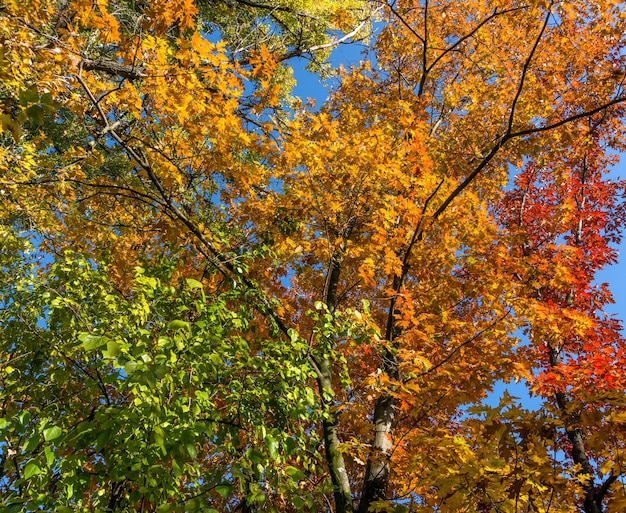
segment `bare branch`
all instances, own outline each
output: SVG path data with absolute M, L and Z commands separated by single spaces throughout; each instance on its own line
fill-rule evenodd
M 447 208 L 454 199 L 461 194 L 461 193 L 482 171 L 487 165 L 496 155 L 507 140 L 512 137 L 506 135 L 499 138 L 487 156 L 482 159 L 478 165 L 465 179 L 465 180 L 454 189 L 444 201 L 433 215 L 433 219 L 437 219 Z
M 505 313 L 494 320 L 486 327 L 476 332 L 473 336 L 461 343 L 452 350 L 451 353 L 439 362 L 431 367 L 419 376 L 423 376 L 433 372 L 448 362 L 464 347 L 470 344 L 495 327 L 503 320 L 510 315 L 510 311 L 506 311 Z
M 615 474 L 611 473 L 609 477 L 603 482 L 600 488 L 596 494 L 596 499 L 598 503 L 601 503 L 604 498 L 610 487 L 618 478 L 620 474 Z
M 511 133 L 515 115 L 515 113 L 518 102 L 523 90 L 525 80 L 532 60 L 542 38 L 551 16 L 551 9 L 553 4 L 551 3 L 543 23 L 542 27 L 524 64 L 517 91 L 515 96 L 511 105 L 510 113 L 507 130 L 507 134 Z
M 429 68 L 427 64 L 428 50 L 428 41 L 429 37 L 428 28 L 428 16 L 429 4 L 428 0 L 425 0 L 424 7 L 424 19 L 423 21 L 424 33 L 422 53 L 422 73 L 418 89 L 418 96 L 421 96 L 424 90 L 425 85 L 427 76 L 429 72 Z
M 601 105 L 592 109 L 570 116 L 559 121 L 545 126 L 532 128 L 511 133 L 507 131 L 504 135 L 499 137 L 490 151 L 480 162 L 472 172 L 450 194 L 444 201 L 437 211 L 432 215 L 435 219 L 440 216 L 454 199 L 461 194 L 464 189 L 469 186 L 493 159 L 506 142 L 516 138 L 552 130 L 577 120 L 589 117 L 610 107 L 626 101 L 626 96 L 620 96 Z

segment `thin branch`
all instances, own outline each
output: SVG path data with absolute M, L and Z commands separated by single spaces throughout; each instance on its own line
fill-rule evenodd
M 262 9 L 270 11 L 278 11 L 290 13 L 294 13 L 294 9 L 278 5 L 273 5 L 273 3 L 267 4 L 256 2 L 249 0 L 234 0 L 235 3 L 244 5 L 251 8 Z M 221 1 L 228 5 L 232 6 L 233 1 L 223 0 Z
M 403 25 L 426 47 L 426 43 L 423 37 L 416 32 L 404 18 L 404 17 L 397 12 L 391 4 L 388 4 L 387 6 L 392 14 L 397 18 L 398 18 Z
M 524 84 L 530 65 L 548 24 L 551 14 L 552 3 L 550 3 L 550 7 L 545 17 L 542 27 L 524 64 L 517 91 L 515 96 L 511 105 L 510 114 L 506 134 L 511 134 L 517 105 L 523 90 Z
M 600 488 L 597 492 L 596 498 L 599 505 L 608 491 L 610 487 L 618 478 L 620 474 L 615 474 L 611 473 L 611 474 L 602 484 Z
M 483 158 L 477 166 L 450 194 L 435 213 L 433 215 L 433 219 L 437 218 L 443 213 L 453 200 L 461 194 L 463 190 L 469 186 L 493 159 L 506 142 L 518 138 L 525 136 L 552 130 L 577 120 L 589 117 L 610 107 L 626 101 L 626 96 L 620 96 L 601 105 L 592 109 L 573 115 L 551 124 L 540 127 L 536 127 L 515 132 L 508 132 L 496 139 L 496 141 L 490 152 Z
M 421 96 L 424 90 L 425 85 L 427 76 L 429 72 L 429 68 L 427 64 L 428 40 L 429 40 L 428 23 L 429 4 L 428 0 L 425 0 L 424 7 L 424 17 L 423 24 L 424 36 L 422 48 L 422 73 L 418 89 L 417 95 Z
M 449 53 L 457 50 L 460 45 L 473 36 L 486 24 L 495 18 L 513 12 L 527 8 L 529 6 L 522 6 L 498 11 L 497 7 L 493 13 L 480 22 L 470 31 L 448 47 L 442 50 L 442 53 L 437 56 L 430 65 L 427 65 L 428 35 L 427 18 L 429 5 L 427 0 L 424 7 L 424 36 L 420 35 L 391 4 L 386 5 L 390 11 L 420 42 L 423 48 L 422 57 L 423 67 L 423 71 L 418 89 L 418 95 L 422 94 L 427 76 L 440 61 Z
M 483 329 L 474 334 L 472 337 L 466 340 L 453 349 L 451 353 L 442 360 L 436 364 L 431 367 L 427 370 L 418 376 L 421 377 L 431 373 L 439 368 L 445 364 L 454 356 L 464 347 L 470 344 L 475 341 L 484 334 L 495 327 L 496 325 L 510 315 L 510 311 L 507 311 L 502 315 L 493 321 L 493 322 Z
M 513 136 L 504 136 L 499 138 L 487 156 L 483 158 L 476 168 L 469 174 L 463 182 L 453 190 L 433 215 L 433 219 L 437 219 L 447 208 L 452 201 L 472 182 L 496 155 L 507 140 Z
M 415 229 L 411 240 L 404 254 L 402 265 L 402 271 L 403 275 L 401 281 L 404 281 L 409 270 L 408 261 L 415 243 L 423 237 L 423 222 L 425 218 L 426 211 L 431 201 L 434 199 L 438 192 L 445 182 L 445 178 L 440 181 L 440 182 L 435 189 L 426 200 L 422 209 L 421 216 Z
M 62 179 L 49 179 L 25 182 L 15 182 L 16 185 L 21 185 L 36 186 L 49 183 L 68 182 L 90 188 L 111 189 L 114 191 L 121 191 L 128 194 L 128 195 L 115 192 L 111 192 L 110 195 L 117 195 L 135 199 L 149 205 L 153 202 L 162 207 L 167 206 L 158 198 L 150 195 L 127 186 L 123 186 L 114 184 L 101 184 L 90 182 L 86 182 L 78 179 L 68 178 Z
M 571 122 L 591 116 L 608 108 L 626 101 L 626 94 L 615 98 L 595 108 L 570 116 L 559 121 L 544 126 L 531 128 L 514 132 L 509 135 L 508 139 L 530 135 L 541 132 L 553 130 Z
M 442 52 L 438 57 L 434 59 L 430 66 L 428 67 L 427 72 L 430 72 L 437 63 L 447 54 L 452 51 L 454 51 L 465 41 L 473 36 L 486 24 L 493 19 L 499 16 L 527 8 L 527 6 L 521 6 L 500 11 L 496 8 L 493 13 L 482 21 L 468 33 L 460 38 L 460 39 L 450 46 L 442 51 Z
M 346 44 L 350 40 L 356 36 L 365 26 L 368 22 L 370 18 L 368 17 L 359 24 L 355 29 L 341 37 L 327 43 L 314 46 L 304 49 L 296 49 L 281 56 L 276 59 L 280 62 L 306 54 L 311 54 L 323 50 L 336 47 L 342 44 Z M 381 9 L 379 7 L 372 15 L 372 16 Z

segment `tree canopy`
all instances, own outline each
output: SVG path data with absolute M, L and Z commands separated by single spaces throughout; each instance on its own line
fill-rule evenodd
M 622 0 L 338 0 L 4 0 L 0 6 L 0 506 L 8 512 L 210 512 L 620 513 L 626 509 L 626 346 L 620 321 L 604 312 L 613 299 L 607 284 L 597 282 L 597 272 L 615 261 L 625 219 L 626 182 L 606 176 L 626 142 L 626 6 Z M 336 84 L 318 104 L 293 95 L 294 70 L 302 65 Z M 328 60 L 334 47 L 357 42 L 367 47 L 359 63 L 332 68 Z M 541 405 L 535 409 L 508 392 L 493 393 L 512 384 Z

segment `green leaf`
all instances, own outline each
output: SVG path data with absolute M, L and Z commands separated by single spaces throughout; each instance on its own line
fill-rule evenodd
M 263 454 L 253 449 L 249 449 L 247 452 L 247 455 L 250 461 L 256 464 L 262 462 L 264 459 Z
M 209 360 L 213 363 L 218 366 L 220 366 L 223 364 L 223 360 L 220 355 L 216 353 L 213 353 L 209 355 Z
M 285 442 L 286 450 L 287 454 L 293 454 L 297 447 L 297 445 L 294 439 L 290 437 L 285 440 Z
M 306 477 L 304 473 L 299 469 L 295 467 L 291 466 L 286 466 L 285 471 L 292 479 L 296 480 L 300 480 L 305 478 Z
M 43 434 L 45 442 L 46 441 L 50 441 L 54 440 L 58 438 L 62 435 L 62 430 L 60 427 L 56 426 L 52 426 L 43 430 Z
M 29 118 L 34 122 L 39 125 L 43 125 L 44 121 L 44 110 L 40 105 L 36 104 L 32 105 L 25 110 Z
M 28 119 L 28 114 L 24 111 L 20 111 L 17 116 L 16 119 L 19 124 L 25 124 Z
M 193 278 L 187 278 L 186 281 L 187 287 L 191 290 L 198 289 L 202 290 L 203 289 L 203 285 L 200 281 Z
M 19 99 L 20 105 L 24 107 L 28 106 L 28 104 L 35 103 L 39 101 L 39 95 L 38 90 L 36 86 L 33 86 L 28 89 L 20 91 L 19 94 Z
M 107 349 L 102 351 L 104 357 L 109 358 L 114 358 L 118 356 L 121 352 L 121 347 L 116 341 L 110 340 L 108 341 L 107 342 Z
M 50 446 L 46 446 L 48 447 L 45 447 L 44 452 L 46 460 L 46 464 L 48 468 L 52 467 L 53 464 L 55 460 L 55 456 L 54 452 Z
M 19 414 L 17 418 L 19 422 L 22 427 L 26 426 L 32 419 L 32 414 L 28 411 L 24 411 Z
M 171 461 L 171 465 L 173 472 L 174 476 L 178 478 L 179 477 L 183 474 L 183 469 L 176 459 L 172 459 Z
M 108 442 L 112 434 L 108 431 L 102 431 L 98 436 L 96 440 L 96 446 L 95 446 L 97 451 L 101 451 Z
M 161 379 L 171 372 L 171 368 L 166 365 L 155 365 L 153 369 L 154 374 L 157 379 Z
M 109 338 L 105 336 L 101 336 L 88 334 L 80 338 L 83 346 L 85 350 L 92 350 L 97 348 L 105 344 L 109 341 Z
M 215 487 L 216 492 L 220 495 L 225 499 L 226 499 L 230 496 L 232 489 L 232 485 L 230 484 L 221 484 Z
M 200 508 L 201 504 L 200 499 L 196 497 L 194 497 L 186 502 L 185 505 L 185 511 L 192 512 L 196 511 Z
M 165 447 L 165 434 L 163 428 L 159 426 L 155 426 L 153 431 L 154 437 L 154 442 L 158 447 L 163 448 Z
M 279 445 L 277 441 L 268 435 L 265 439 L 265 442 L 268 448 L 269 453 L 271 458 L 275 460 L 276 459 L 277 459 L 279 455 L 278 451 Z
M 15 142 L 19 142 L 22 134 L 20 123 L 19 123 L 12 119 L 10 114 L 5 114 L 1 116 L 2 125 L 3 129 L 11 131 L 11 133 Z
M 5 418 L 0 418 L 0 429 L 3 429 L 10 425 L 11 421 Z
M 185 321 L 179 320 L 172 320 L 168 325 L 168 329 L 174 331 L 182 329 L 189 328 L 189 323 Z
M 43 473 L 42 469 L 40 468 L 38 463 L 36 461 L 32 461 L 28 463 L 27 462 L 23 475 L 24 479 L 28 479 L 36 475 Z
M 28 452 L 27 453 L 32 451 L 38 446 L 40 442 L 40 438 L 38 434 L 33 434 L 35 435 L 31 436 L 24 446 L 24 452 Z

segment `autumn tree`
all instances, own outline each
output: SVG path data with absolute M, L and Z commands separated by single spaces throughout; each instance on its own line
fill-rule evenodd
M 624 150 L 624 2 L 588 1 L 282 1 L 32 2 L 2 4 L 2 142 L 1 337 L 3 506 L 10 511 L 211 511 L 620 512 L 626 504 L 623 458 L 626 412 L 625 351 L 620 322 L 603 313 L 612 296 L 607 286 L 596 283 L 596 272 L 614 261 L 624 219 L 624 183 L 605 177 L 617 151 Z M 362 61 L 334 71 L 335 88 L 320 106 L 292 96 L 294 62 L 306 57 L 312 71 L 329 76 L 328 54 L 334 47 L 359 39 L 369 45 Z M 499 384 L 515 382 L 542 403 L 535 411 L 505 392 L 497 404 L 485 400 Z

